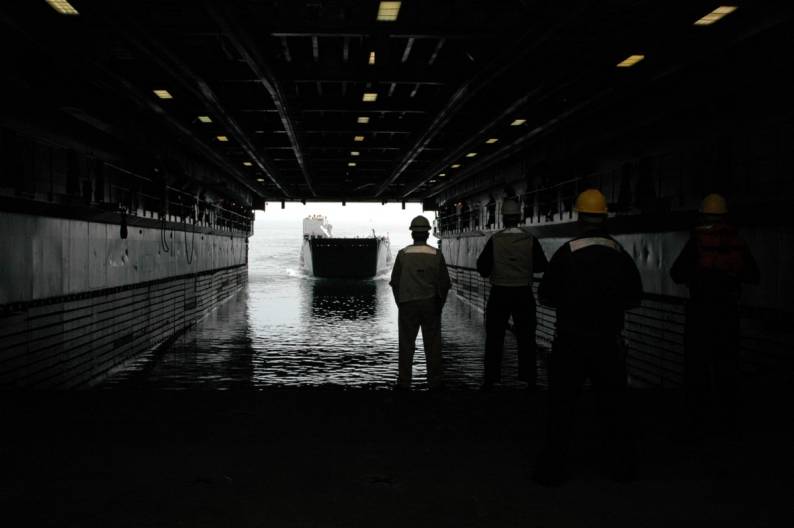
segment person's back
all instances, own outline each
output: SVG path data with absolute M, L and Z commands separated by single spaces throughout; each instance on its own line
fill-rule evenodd
M 430 228 L 429 220 L 420 215 L 412 220 L 410 228 L 414 243 L 398 252 L 391 275 L 390 285 L 399 310 L 398 315 L 399 347 L 399 370 L 397 387 L 401 389 L 410 389 L 416 336 L 421 327 L 427 364 L 428 385 L 432 389 L 440 388 L 443 383 L 441 348 L 441 313 L 451 284 L 447 268 L 442 253 L 427 244 Z
M 534 390 L 536 386 L 536 346 L 535 342 L 536 308 L 532 287 L 533 273 L 544 271 L 547 263 L 544 253 L 537 239 L 518 226 L 520 219 L 520 207 L 515 199 L 505 199 L 502 208 L 503 221 L 505 228 L 493 234 L 484 247 L 477 260 L 477 270 L 480 275 L 489 279 L 491 286 L 486 307 L 486 344 L 485 349 L 483 390 L 489 390 L 500 380 L 505 331 L 511 318 L 518 344 L 518 379 L 527 383 L 528 390 Z
M 576 398 L 584 382 L 589 378 L 595 391 L 601 418 L 609 434 L 607 449 L 600 454 L 608 461 L 613 478 L 631 479 L 634 473 L 632 440 L 625 398 L 627 386 L 625 355 L 618 341 L 626 309 L 639 304 L 642 296 L 642 282 L 635 263 L 618 242 L 606 233 L 607 207 L 605 196 L 597 189 L 588 189 L 577 196 L 576 207 L 581 236 L 564 244 L 557 250 L 549 263 L 538 292 L 541 303 L 556 308 L 556 330 L 549 362 L 549 408 L 546 444 L 538 459 L 533 478 L 541 484 L 559 484 L 567 478 L 566 458 L 573 431 Z
M 690 292 L 690 299 L 697 302 L 725 304 L 736 304 L 739 300 L 742 283 L 757 283 L 759 279 L 759 270 L 745 243 L 739 237 L 736 229 L 722 219 L 713 219 L 696 226 L 690 239 L 671 269 L 671 276 L 676 283 L 688 285 Z
M 554 255 L 539 289 L 539 297 L 542 304 L 558 308 L 556 327 L 558 333 L 586 336 L 617 335 L 623 325 L 624 310 L 640 303 L 642 292 L 641 280 L 635 264 L 626 251 L 599 226 L 585 230 L 583 235 L 563 245 Z
M 395 263 L 399 262 L 397 269 L 398 276 L 395 281 L 398 286 L 396 292 L 399 303 L 440 297 L 439 292 L 439 284 L 447 285 L 442 274 L 443 259 L 439 250 L 424 243 L 407 246 L 399 252 Z
M 708 393 L 714 391 L 717 397 L 717 418 L 722 427 L 732 428 L 740 379 L 739 359 L 740 325 L 739 301 L 742 283 L 757 283 L 760 278 L 759 269 L 747 246 L 739 237 L 736 229 L 726 221 L 728 210 L 725 198 L 716 193 L 705 196 L 700 209 L 700 221 L 670 270 L 671 277 L 675 282 L 689 286 L 690 296 L 686 308 L 686 319 L 684 361 L 684 383 L 687 413 L 686 429 L 689 435 L 703 426 L 711 412 Z

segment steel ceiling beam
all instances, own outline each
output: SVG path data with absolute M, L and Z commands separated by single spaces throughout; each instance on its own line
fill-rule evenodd
M 292 145 L 296 159 L 300 167 L 306 184 L 311 193 L 315 195 L 311 177 L 306 166 L 304 155 L 295 128 L 286 97 L 274 74 L 270 70 L 247 34 L 245 34 L 239 23 L 231 23 L 227 15 L 220 13 L 211 2 L 206 2 L 205 5 L 209 14 L 220 28 L 223 33 L 254 74 L 258 77 L 261 83 L 271 96 Z
M 135 28 L 129 20 L 121 24 L 112 19 L 117 28 L 126 39 L 143 53 L 146 57 L 165 71 L 175 80 L 181 83 L 187 90 L 204 103 L 205 107 L 240 145 L 250 159 L 273 183 L 285 196 L 290 197 L 289 193 L 277 175 L 277 172 L 263 155 L 258 152 L 251 140 L 236 121 L 220 102 L 214 92 L 206 81 L 191 70 L 189 66 L 173 53 L 167 46 L 139 28 Z
M 565 20 L 556 24 L 546 26 L 541 34 L 537 35 L 538 27 L 543 27 L 542 21 L 538 21 L 537 27 L 533 26 L 528 30 L 497 59 L 488 64 L 459 88 L 436 116 L 433 121 L 397 166 L 389 177 L 378 187 L 375 196 L 380 196 L 399 178 L 423 150 L 459 113 L 470 100 L 498 77 L 519 63 L 531 51 L 554 36 L 570 20 L 579 14 L 579 10 L 574 10 Z
M 513 116 L 518 110 L 524 106 L 536 95 L 542 90 L 539 86 L 516 100 L 485 125 L 467 141 L 463 143 L 446 155 L 422 176 L 407 185 L 403 192 L 404 197 L 413 193 L 455 161 L 459 159 L 472 149 L 474 145 L 481 144 L 484 137 L 490 133 L 490 131 Z
M 18 26 L 18 24 L 0 13 L 0 21 L 41 50 L 65 64 L 70 65 L 69 73 L 73 75 L 80 72 L 94 85 L 109 94 L 120 94 L 138 107 L 158 116 L 169 129 L 174 132 L 195 152 L 211 163 L 224 170 L 238 183 L 257 196 L 264 196 L 263 188 L 251 182 L 249 177 L 239 169 L 235 167 L 199 138 L 179 121 L 167 113 L 164 108 L 155 102 L 149 94 L 145 94 L 119 75 L 94 61 L 84 61 L 80 57 L 60 51 L 60 48 L 53 46 L 43 46 L 40 40 Z

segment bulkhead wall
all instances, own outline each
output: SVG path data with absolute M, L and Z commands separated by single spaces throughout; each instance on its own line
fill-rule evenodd
M 0 387 L 39 387 L 54 388 L 90 385 L 103 377 L 109 370 L 140 353 L 162 344 L 194 324 L 245 284 L 247 275 L 247 235 L 238 232 L 191 228 L 186 224 L 162 223 L 158 227 L 129 225 L 124 239 L 120 224 L 0 212 L 0 243 L 5 252 L 0 280 Z

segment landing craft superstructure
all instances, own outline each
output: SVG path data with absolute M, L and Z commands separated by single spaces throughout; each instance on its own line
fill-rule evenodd
M 324 216 L 312 215 L 303 219 L 303 243 L 300 256 L 300 264 L 309 273 L 316 277 L 331 278 L 370 278 L 387 271 L 392 261 L 389 237 L 376 236 L 374 229 L 371 237 L 338 238 L 332 236 L 333 229 Z

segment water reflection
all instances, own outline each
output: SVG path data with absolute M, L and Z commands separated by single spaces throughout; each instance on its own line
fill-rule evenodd
M 242 389 L 281 386 L 329 386 L 383 388 L 391 387 L 397 378 L 397 309 L 387 280 L 355 281 L 320 280 L 293 274 L 260 274 L 253 270 L 247 288 L 215 311 L 160 355 L 149 354 L 111 376 L 105 387 Z M 483 315 L 451 294 L 441 320 L 446 382 L 452 388 L 476 389 L 482 380 L 484 330 Z M 503 372 L 504 386 L 522 387 L 516 380 L 515 341 L 508 334 Z M 424 388 L 425 367 L 423 354 L 418 352 L 415 359 L 415 388 Z M 422 349 L 421 335 L 417 342 L 418 351 Z
M 370 319 L 375 316 L 377 304 L 376 300 L 377 288 L 375 281 L 367 280 L 342 280 L 321 279 L 317 280 L 310 280 L 312 293 L 311 309 L 311 317 L 347 320 Z

